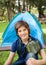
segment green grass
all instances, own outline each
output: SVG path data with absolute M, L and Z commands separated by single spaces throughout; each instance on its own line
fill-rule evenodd
M 0 22 L 0 32 L 4 32 L 5 29 L 8 24 L 8 22 Z
M 46 29 L 46 24 L 41 24 L 41 27 Z
M 2 34 L 6 28 L 8 24 L 8 22 L 0 22 L 0 44 L 2 41 Z
M 8 52 L 4 51 L 0 51 L 0 65 L 4 65 L 4 63 L 6 60 L 9 54 L 9 50 Z
M 0 65 L 4 65 L 4 64 L 8 57 L 10 53 L 10 51 L 0 51 Z M 16 53 L 13 59 L 13 62 L 12 63 L 17 60 L 18 57 L 17 53 Z
M 43 34 L 44 42 L 45 46 L 46 44 L 46 34 Z

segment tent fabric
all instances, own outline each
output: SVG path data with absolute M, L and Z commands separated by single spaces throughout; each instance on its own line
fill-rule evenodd
M 40 24 L 36 17 L 28 12 L 24 12 L 26 13 L 19 13 L 12 18 L 4 32 L 2 36 L 2 41 L 3 39 L 2 43 L 2 47 L 7 46 L 11 46 L 13 42 L 17 40 L 18 39 L 18 35 L 17 37 L 16 32 L 14 28 L 15 24 L 19 21 L 22 20 L 28 23 L 30 30 L 30 35 L 31 37 L 36 39 L 43 45 L 44 45 L 43 34 L 42 36 L 43 32 L 42 34 L 42 29 Z

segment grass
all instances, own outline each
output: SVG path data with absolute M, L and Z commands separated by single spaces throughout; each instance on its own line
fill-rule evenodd
M 41 27 L 46 29 L 46 24 L 41 24 Z
M 0 32 L 3 32 L 8 24 L 8 22 L 0 22 Z
M 1 51 L 0 54 L 0 65 L 4 65 L 4 64 L 7 59 L 9 55 L 10 51 Z M 12 63 L 17 60 L 18 56 L 16 52 L 14 59 L 13 57 L 13 62 Z
M 45 46 L 46 44 L 46 34 L 43 34 L 44 42 Z
M 0 44 L 2 41 L 2 34 L 6 28 L 8 24 L 8 22 L 0 22 Z
M 4 65 L 4 63 L 6 60 L 9 54 L 9 50 L 8 52 L 6 51 L 0 51 L 0 65 Z

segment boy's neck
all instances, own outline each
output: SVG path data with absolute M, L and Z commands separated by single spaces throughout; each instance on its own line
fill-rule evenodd
M 26 46 L 28 42 L 28 40 L 22 40 L 22 41 Z

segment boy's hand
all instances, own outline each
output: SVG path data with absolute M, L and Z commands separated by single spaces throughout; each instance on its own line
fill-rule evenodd
M 29 58 L 26 62 L 26 65 L 39 65 L 37 62 L 37 60 L 33 58 Z

